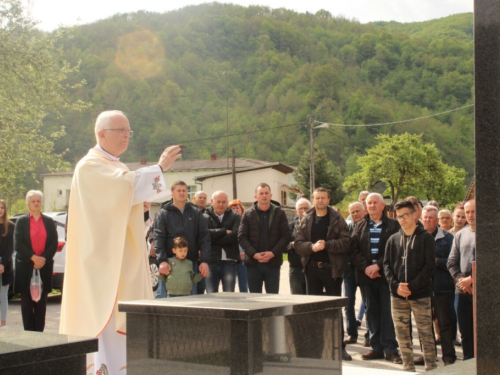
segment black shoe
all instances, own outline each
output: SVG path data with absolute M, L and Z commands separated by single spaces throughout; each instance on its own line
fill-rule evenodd
M 385 354 L 385 360 L 389 361 L 395 364 L 402 364 L 402 360 L 398 353 L 392 353 L 388 354 Z
M 348 354 L 345 348 L 342 348 L 342 360 L 345 361 L 352 361 L 352 356 Z
M 437 345 L 441 345 L 441 338 L 437 340 L 436 340 L 435 344 Z
M 417 357 L 414 360 L 414 365 L 421 365 L 421 366 L 425 365 L 424 357 L 422 355 Z
M 362 323 L 361 320 L 356 320 L 356 323 L 358 327 L 360 327 Z
M 454 340 L 455 347 L 456 346 L 461 347 L 462 345 L 460 341 L 456 340 Z

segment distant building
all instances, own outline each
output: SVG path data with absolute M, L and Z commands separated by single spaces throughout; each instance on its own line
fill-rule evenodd
M 245 158 L 235 158 L 235 166 L 238 198 L 248 207 L 254 200 L 254 187 L 261 182 L 267 182 L 271 187 L 273 199 L 286 206 L 293 206 L 294 202 L 289 195 L 289 191 L 301 192 L 291 186 L 297 184 L 292 175 L 294 167 L 279 163 L 274 163 L 260 160 Z M 210 199 L 212 193 L 217 190 L 223 190 L 227 192 L 231 201 L 233 190 L 232 183 L 231 164 L 225 159 L 217 159 L 215 154 L 209 159 L 181 160 L 176 161 L 171 169 L 163 173 L 168 188 L 175 180 L 182 180 L 188 184 L 189 199 L 191 200 L 196 192 L 200 190 L 206 191 Z M 67 172 L 56 172 L 42 175 L 44 195 L 44 210 L 48 212 L 66 210 L 68 205 L 73 171 Z M 144 157 L 139 163 L 125 163 L 132 172 L 142 167 L 157 164 L 155 163 L 148 163 Z M 153 215 L 158 211 L 160 202 L 154 202 L 152 211 Z
M 255 188 L 260 182 L 266 182 L 271 188 L 271 192 L 274 200 L 278 202 L 283 206 L 294 206 L 295 201 L 290 198 L 289 192 L 291 191 L 296 194 L 303 194 L 300 190 L 291 186 L 296 183 L 292 175 L 294 168 L 281 163 L 268 163 L 264 165 L 235 170 L 237 190 L 237 196 L 247 208 L 254 202 Z M 216 173 L 208 174 L 195 177 L 195 182 L 201 186 L 200 189 L 205 191 L 209 197 L 217 190 L 224 190 L 229 194 L 230 200 L 233 194 L 232 185 L 232 171 L 223 171 Z

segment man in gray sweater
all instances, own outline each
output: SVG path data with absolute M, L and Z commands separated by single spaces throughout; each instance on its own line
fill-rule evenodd
M 455 236 L 452 248 L 447 265 L 448 269 L 456 284 L 456 290 L 455 292 L 458 296 L 458 323 L 462 338 L 462 344 L 464 360 L 474 358 L 474 339 L 473 316 L 473 299 L 472 294 L 473 290 L 472 281 L 472 262 L 475 251 L 475 200 L 469 200 L 464 205 L 466 218 L 469 225 L 458 232 Z

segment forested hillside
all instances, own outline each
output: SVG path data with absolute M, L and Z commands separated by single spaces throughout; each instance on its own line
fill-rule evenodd
M 73 39 L 65 40 L 63 46 L 65 58 L 72 63 L 81 62 L 80 70 L 70 83 L 85 79 L 87 83 L 75 95 L 93 106 L 82 112 L 67 112 L 61 118 L 47 117 L 44 122 L 47 135 L 61 125 L 66 127 L 66 135 L 56 141 L 56 152 L 68 149 L 65 159 L 73 164 L 94 144 L 93 123 L 98 113 L 106 109 L 121 109 L 127 113 L 135 133 L 124 161 L 135 161 L 144 156 L 154 161 L 166 145 L 182 142 L 186 145 L 185 158 L 208 158 L 212 152 L 223 158 L 226 154 L 226 91 L 228 95 L 229 129 L 229 147 L 235 147 L 237 157 L 249 157 L 295 165 L 309 146 L 309 134 L 304 122 L 311 112 L 317 121 L 339 124 L 367 124 L 391 122 L 425 116 L 473 104 L 473 14 L 462 14 L 421 23 L 401 24 L 395 22 L 363 24 L 321 11 L 315 14 L 301 14 L 283 9 L 274 10 L 257 6 L 245 7 L 213 3 L 189 7 L 164 14 L 142 12 L 122 15 L 73 29 Z M 357 171 L 356 158 L 375 143 L 375 136 L 380 133 L 423 133 L 425 142 L 434 142 L 442 154 L 443 162 L 466 169 L 469 179 L 473 174 L 473 106 L 452 113 L 408 123 L 369 127 L 332 127 L 316 130 L 316 141 L 345 178 Z

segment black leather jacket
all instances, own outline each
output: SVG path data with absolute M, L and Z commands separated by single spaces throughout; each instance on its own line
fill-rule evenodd
M 290 267 L 293 267 L 302 269 L 301 255 L 299 255 L 296 251 L 296 249 L 292 249 L 291 246 L 291 242 L 294 242 L 295 240 L 296 235 L 299 223 L 300 223 L 298 216 L 296 216 L 293 221 L 289 223 L 289 225 L 291 233 L 291 238 L 289 243 L 287 247 L 288 259 Z
M 379 273 L 382 276 L 371 280 L 365 273 L 365 269 L 369 266 L 373 264 L 372 260 L 370 236 L 369 223 L 371 217 L 367 214 L 364 219 L 355 224 L 354 231 L 352 235 L 350 248 L 351 262 L 356 268 L 356 280 L 359 285 L 365 285 L 372 282 L 381 283 L 387 283 L 384 273 L 383 265 L 386 243 L 391 235 L 399 231 L 400 227 L 399 222 L 384 215 L 382 217 L 382 230 L 377 259 L 377 264 L 380 268 Z
M 347 255 L 349 248 L 350 239 L 349 230 L 345 221 L 340 214 L 331 207 L 328 207 L 330 221 L 327 234 L 325 251 L 326 249 L 331 266 L 332 278 L 339 278 L 343 276 L 347 262 Z M 313 223 L 313 214 L 316 212 L 314 207 L 305 213 L 303 218 L 300 223 L 296 236 L 295 243 L 296 252 L 302 256 L 302 264 L 305 269 L 310 257 L 313 253 L 312 248 L 313 244 L 311 241 L 311 230 Z
M 207 218 L 209 231 L 211 240 L 210 262 L 216 262 L 221 260 L 222 252 L 222 248 L 225 250 L 227 258 L 232 260 L 239 261 L 240 259 L 237 236 L 241 218 L 232 209 L 228 207 L 225 212 L 221 223 L 212 206 L 205 211 L 204 216 Z M 231 233 L 227 234 L 227 230 L 231 230 Z

